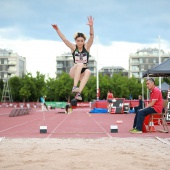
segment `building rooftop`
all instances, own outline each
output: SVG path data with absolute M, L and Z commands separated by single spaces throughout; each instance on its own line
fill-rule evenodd
M 145 52 L 153 54 L 151 53 L 156 52 L 157 52 L 158 54 L 159 50 L 160 49 L 154 48 L 145 48 L 141 49 L 138 49 L 136 53 Z M 164 51 L 162 50 L 159 51 L 162 53 L 164 53 Z
M 119 66 L 105 66 L 100 69 L 125 69 L 123 67 Z

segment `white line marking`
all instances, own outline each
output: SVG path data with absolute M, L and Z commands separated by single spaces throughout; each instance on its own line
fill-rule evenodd
M 53 134 L 105 134 L 105 132 L 55 132 L 57 133 L 54 132 Z
M 112 136 L 99 124 L 91 115 L 91 117 L 96 124 L 101 128 L 108 137 L 112 138 Z
M 51 134 L 50 134 L 45 138 L 50 138 L 52 134 L 52 133 L 54 133 L 59 126 L 72 114 L 68 114 L 70 115 L 66 115 L 68 116 L 62 120 L 53 130 L 51 133 Z
M 167 141 L 161 138 L 157 137 L 155 138 L 162 142 L 166 144 L 170 145 L 170 142 Z
M 9 128 L 5 129 L 1 131 L 0 132 L 0 133 L 14 128 L 17 127 L 21 126 L 28 123 L 39 119 L 36 119 L 29 121 L 15 126 L 13 126 Z
M 2 142 L 2 140 L 6 137 L 2 137 L 1 139 L 0 137 L 0 142 Z
M 2 113 L 4 114 L 0 114 L 0 116 L 5 115 L 9 115 L 9 113 Z

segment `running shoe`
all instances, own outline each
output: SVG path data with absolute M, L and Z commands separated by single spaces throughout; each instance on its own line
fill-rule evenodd
M 130 132 L 134 130 L 136 129 L 134 128 L 130 130 L 128 131 Z
M 81 94 L 79 93 L 77 93 L 75 97 L 75 99 L 80 100 L 82 100 Z
M 129 132 L 132 132 L 130 133 L 137 134 L 141 134 L 143 132 L 136 129 L 133 130 Z
M 79 88 L 76 86 L 75 85 L 72 89 L 72 93 L 78 93 L 79 92 Z

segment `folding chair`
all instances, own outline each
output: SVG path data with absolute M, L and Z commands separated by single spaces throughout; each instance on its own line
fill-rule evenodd
M 149 124 L 150 122 L 154 122 L 154 120 L 157 120 L 158 121 L 161 126 L 162 124 L 163 129 L 161 130 L 156 130 L 158 131 L 166 133 L 169 133 L 168 125 L 167 124 L 166 119 L 168 111 L 167 107 L 165 110 L 165 112 L 161 113 L 154 113 L 150 115 L 149 120 Z M 150 127 L 149 132 L 151 132 L 152 131 Z

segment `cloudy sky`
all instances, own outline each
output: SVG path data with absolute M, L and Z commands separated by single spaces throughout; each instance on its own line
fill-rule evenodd
M 89 26 L 86 25 L 88 16 L 92 15 L 94 19 L 95 40 L 90 53 L 96 58 L 98 58 L 99 68 L 106 66 L 121 66 L 128 70 L 128 58 L 130 53 L 134 53 L 139 49 L 152 47 L 155 48 L 159 48 L 159 35 L 160 37 L 161 47 L 166 53 L 170 52 L 170 1 L 168 0 L 0 0 L 0 48 L 3 49 L 12 50 L 27 59 L 27 71 L 35 75 L 36 71 L 40 71 L 43 74 L 49 74 L 51 78 L 55 76 L 56 61 L 56 56 L 71 51 L 64 44 L 57 35 L 51 24 L 57 24 L 65 36 L 72 42 L 74 42 L 73 36 L 77 32 L 82 32 L 89 36 Z

